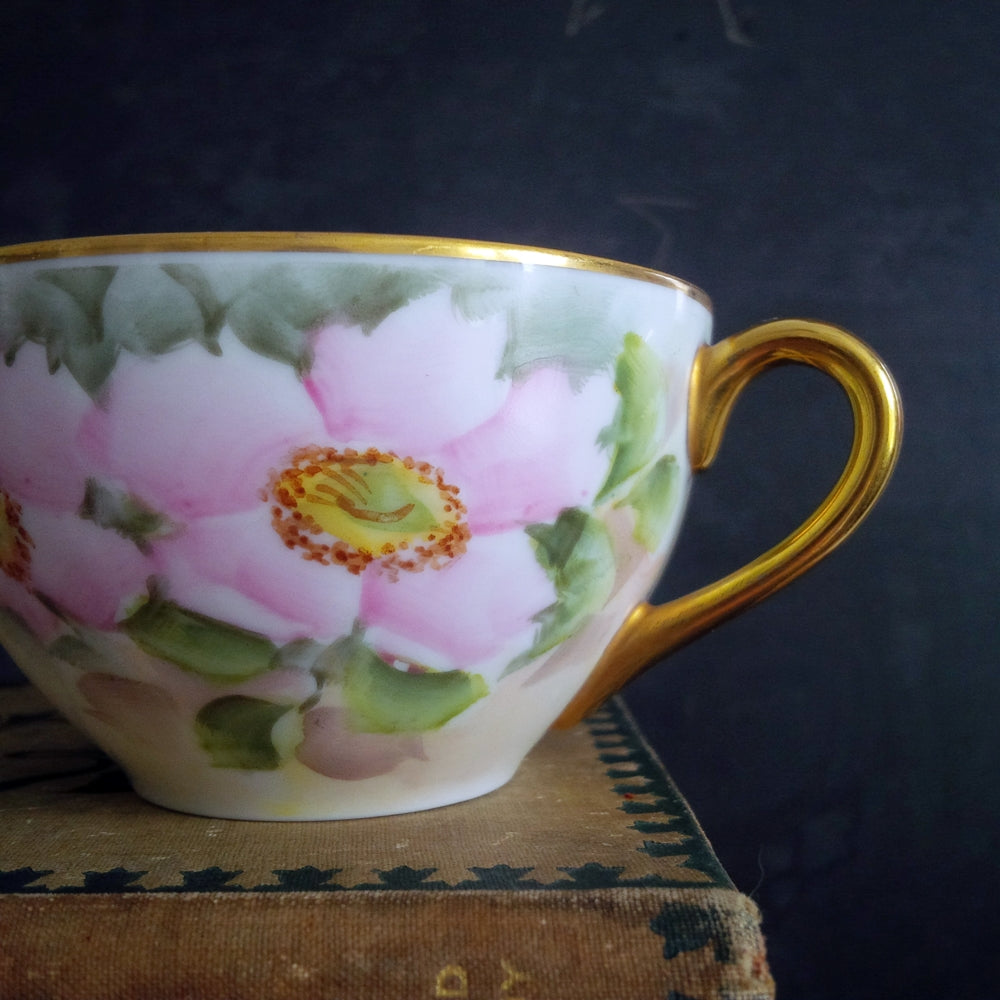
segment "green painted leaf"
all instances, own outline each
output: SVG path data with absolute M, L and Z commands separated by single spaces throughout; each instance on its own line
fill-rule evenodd
M 155 356 L 193 340 L 215 354 L 220 353 L 219 334 L 227 323 L 246 346 L 264 356 L 292 366 L 300 375 L 307 372 L 312 362 L 310 335 L 321 323 L 334 321 L 358 326 L 368 335 L 394 311 L 446 284 L 443 270 L 429 267 L 393 267 L 377 264 L 321 263 L 313 267 L 279 264 L 263 268 L 247 265 L 211 270 L 201 265 L 180 262 L 159 265 L 148 263 L 44 269 L 28 279 L 9 282 L 1 300 L 10 305 L 0 336 L 0 349 L 6 363 L 12 364 L 21 345 L 28 340 L 44 345 L 52 372 L 64 365 L 91 396 L 96 396 L 108 378 L 122 349 L 141 356 Z M 472 289 L 464 300 L 466 308 L 482 308 L 472 304 Z
M 102 336 L 101 307 L 103 296 L 115 273 L 113 267 L 88 267 L 42 271 L 18 290 L 12 304 L 16 332 L 10 337 L 4 359 L 11 364 L 21 343 L 30 340 L 45 347 L 50 372 L 64 366 L 91 396 L 96 396 L 107 379 L 117 359 L 118 346 Z
M 568 373 L 574 387 L 578 387 L 595 373 L 609 369 L 621 346 L 620 334 L 610 322 L 602 301 L 582 295 L 577 285 L 551 280 L 541 284 L 534 294 L 522 298 L 510 312 L 510 331 L 498 375 L 505 378 L 524 378 L 540 366 L 557 366 Z
M 298 268 L 280 264 L 268 268 L 260 273 L 236 295 L 227 313 L 228 321 L 239 338 L 250 348 L 269 357 L 292 365 L 301 374 L 308 370 L 311 360 L 310 334 L 317 327 L 345 312 L 344 299 L 354 294 L 354 285 L 350 279 L 351 267 L 323 265 L 312 268 Z
M 308 371 L 312 363 L 312 354 L 306 326 L 298 326 L 290 322 L 275 309 L 273 303 L 261 293 L 251 290 L 234 302 L 227 315 L 230 325 L 237 336 L 248 348 L 267 357 L 290 365 L 301 375 Z
M 515 293 L 509 282 L 502 280 L 501 276 L 494 273 L 490 275 L 482 275 L 479 280 L 462 280 L 457 276 L 452 288 L 452 303 L 457 312 L 466 320 L 470 322 L 479 321 L 509 310 L 513 305 Z
M 282 756 L 277 747 L 274 732 L 276 725 L 293 707 L 274 703 L 263 699 L 241 695 L 230 695 L 211 701 L 200 710 L 195 719 L 195 730 L 199 744 L 210 756 L 215 767 L 251 770 L 273 770 L 281 766 Z
M 80 637 L 70 634 L 63 634 L 54 639 L 47 647 L 47 651 L 53 656 L 81 670 L 89 672 L 100 672 L 106 670 L 106 658 Z
M 226 304 L 220 299 L 202 267 L 192 264 L 175 263 L 161 265 L 162 270 L 190 294 L 202 316 L 203 335 L 202 344 L 213 353 L 219 354 L 218 336 L 226 320 Z
M 60 289 L 75 301 L 86 316 L 95 330 L 100 329 L 102 308 L 106 292 L 117 271 L 116 267 L 108 265 L 88 265 L 88 266 L 47 269 L 35 273 L 36 280 Z
M 609 473 L 596 498 L 597 502 L 604 500 L 653 460 L 660 444 L 665 424 L 667 396 L 661 361 L 650 346 L 638 334 L 630 333 L 625 336 L 624 348 L 618 357 L 615 367 L 615 387 L 621 398 L 614 420 L 600 435 L 599 444 L 613 450 Z
M 294 269 L 284 264 L 269 268 L 254 279 L 253 283 L 236 296 L 227 313 L 227 319 L 237 336 L 250 348 L 266 356 L 290 364 L 301 374 L 308 371 L 311 361 L 310 333 L 323 323 L 335 321 L 360 327 L 368 335 L 390 314 L 442 284 L 442 278 L 431 269 L 399 269 L 367 264 L 349 265 L 338 264 Z
M 536 558 L 553 582 L 557 595 L 556 602 L 543 610 L 536 618 L 540 626 L 532 648 L 509 665 L 504 674 L 512 673 L 571 636 L 589 616 L 601 608 L 611 594 L 615 576 L 615 561 L 611 539 L 604 524 L 580 508 L 570 508 L 561 512 L 555 523 L 532 525 L 525 529 L 534 544 Z
M 166 516 L 150 507 L 135 495 L 89 477 L 86 482 L 84 499 L 79 510 L 80 517 L 92 521 L 101 527 L 113 530 L 123 537 L 131 541 L 143 552 L 149 552 L 151 541 L 170 535 L 174 525 Z
M 621 503 L 630 506 L 636 511 L 636 521 L 633 533 L 634 538 L 649 551 L 654 551 L 662 539 L 679 498 L 680 469 L 674 456 L 664 456 L 637 480 L 627 496 Z
M 154 591 L 148 599 L 119 624 L 121 628 L 144 651 L 174 663 L 183 669 L 219 683 L 234 683 L 246 680 L 272 669 L 278 648 L 264 636 L 189 610 L 161 597 Z
M 92 397 L 98 397 L 102 388 L 110 376 L 118 358 L 118 351 L 115 345 L 107 341 L 101 341 L 96 344 L 90 345 L 78 342 L 69 342 L 58 359 L 73 376 L 79 385 Z
M 442 278 L 430 268 L 398 269 L 375 265 L 351 265 L 337 269 L 335 278 L 336 300 L 335 315 L 347 323 L 359 325 L 365 334 L 369 334 L 390 315 L 412 301 L 440 287 Z
M 139 356 L 154 356 L 165 353 L 188 341 L 205 341 L 205 327 L 202 313 L 188 289 L 176 281 L 159 265 L 141 263 L 120 267 L 106 290 L 103 305 L 103 329 L 105 338 Z
M 411 733 L 437 729 L 488 693 L 488 686 L 480 675 L 458 670 L 435 672 L 404 672 L 388 664 L 356 634 L 335 644 L 337 657 L 346 703 L 352 714 L 355 726 L 361 731 L 375 733 Z

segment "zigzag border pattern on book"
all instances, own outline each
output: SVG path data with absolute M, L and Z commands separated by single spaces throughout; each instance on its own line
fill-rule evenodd
M 471 877 L 453 883 L 436 878 L 437 868 L 415 868 L 405 865 L 373 871 L 374 881 L 344 885 L 335 880 L 341 869 L 310 866 L 273 870 L 276 883 L 241 884 L 242 870 L 227 870 L 217 866 L 181 872 L 179 884 L 148 887 L 138 883 L 148 872 L 120 867 L 83 873 L 83 885 L 50 887 L 37 882 L 55 872 L 27 867 L 0 871 L 0 894 L 217 893 L 330 892 L 359 891 L 498 891 L 581 890 L 631 888 L 690 888 L 695 883 L 649 873 L 637 878 L 622 878 L 623 868 L 591 862 L 579 866 L 558 868 L 566 877 L 547 882 L 531 878 L 532 868 L 501 864 L 467 869 Z M 699 888 L 731 889 L 735 888 L 682 800 L 621 700 L 614 698 L 585 721 L 622 813 L 635 817 L 630 828 L 648 836 L 639 850 L 654 858 L 674 858 L 677 867 L 691 869 Z M 77 775 L 88 778 L 76 791 L 103 792 L 128 788 L 124 773 L 96 748 L 90 748 L 83 766 L 78 763 L 71 770 L 0 782 L 0 790 Z M 45 718 L 59 719 L 58 712 L 45 712 Z M 22 721 L 15 716 L 4 720 L 9 725 Z M 30 721 L 42 719 L 42 713 L 35 713 Z

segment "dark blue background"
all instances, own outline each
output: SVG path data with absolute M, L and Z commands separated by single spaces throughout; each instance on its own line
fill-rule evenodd
M 690 647 L 631 686 L 629 700 L 739 885 L 759 901 L 782 997 L 985 997 L 997 995 L 1000 670 L 997 664 L 998 495 L 997 406 L 1000 227 L 1000 7 L 988 1 L 850 3 L 815 0 L 506 0 L 401 0 L 216 4 L 9 0 L 0 11 L 0 243 L 96 233 L 191 229 L 325 229 L 449 235 L 555 246 L 666 268 L 705 287 L 715 299 L 719 337 L 770 316 L 809 315 L 850 327 L 877 348 L 896 373 L 907 408 L 907 438 L 896 478 L 868 523 L 832 558 L 784 593 Z M 676 595 L 735 567 L 794 527 L 832 484 L 850 442 L 846 403 L 820 375 L 786 369 L 762 378 L 742 400 L 716 466 L 698 481 L 685 534 L 661 591 Z

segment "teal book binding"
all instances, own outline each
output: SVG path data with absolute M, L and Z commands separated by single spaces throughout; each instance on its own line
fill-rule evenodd
M 731 883 L 691 811 L 618 699 L 573 730 L 548 733 L 507 786 L 479 799 L 426 812 L 352 821 L 283 823 L 218 820 L 169 812 L 136 798 L 119 768 L 72 728 L 28 686 L 0 689 L 0 991 L 4 998 L 333 998 L 348 1000 L 415 998 L 626 1000 L 756 1000 L 773 996 L 758 911 Z

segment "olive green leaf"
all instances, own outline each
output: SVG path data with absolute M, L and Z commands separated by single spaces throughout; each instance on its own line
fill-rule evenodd
M 679 498 L 680 472 L 676 457 L 669 455 L 661 458 L 637 480 L 624 500 L 620 501 L 616 506 L 626 505 L 632 507 L 637 515 L 632 537 L 649 551 L 655 551 L 667 528 Z
M 521 299 L 510 311 L 508 339 L 497 376 L 505 378 L 523 378 L 539 367 L 557 366 L 568 373 L 572 384 L 576 389 L 593 374 L 610 368 L 620 347 L 620 334 L 615 331 L 600 300 L 586 295 L 574 284 L 552 278 Z
M 356 632 L 332 645 L 327 666 L 342 683 L 346 704 L 351 712 L 354 725 L 359 731 L 373 733 L 394 733 L 421 732 L 439 728 L 488 693 L 488 687 L 482 676 L 459 670 L 406 672 L 395 668 L 380 657 L 365 643 L 360 633 Z
M 400 266 L 332 261 L 309 266 L 280 263 L 262 267 L 254 262 L 221 268 L 182 262 L 47 268 L 24 280 L 12 280 L 2 296 L 5 312 L 0 344 L 6 364 L 12 364 L 20 345 L 29 340 L 44 345 L 51 371 L 64 365 L 89 394 L 96 397 L 112 371 L 122 349 L 141 356 L 159 355 L 189 341 L 198 342 L 213 354 L 220 354 L 219 335 L 226 324 L 249 349 L 305 374 L 312 364 L 311 335 L 321 324 L 335 322 L 358 327 L 368 336 L 391 314 L 432 291 L 451 286 L 455 308 L 469 320 L 506 310 L 511 288 L 495 274 L 484 272 L 467 277 L 443 266 Z
M 158 594 L 154 587 L 148 599 L 120 623 L 120 628 L 145 652 L 169 661 L 187 671 L 219 683 L 235 683 L 247 680 L 271 669 L 276 661 L 277 647 L 266 637 L 182 607 Z
M 221 353 L 218 343 L 219 334 L 226 320 L 227 303 L 221 300 L 202 267 L 193 264 L 173 263 L 161 265 L 162 270 L 190 294 L 201 314 L 203 334 L 200 339 L 203 346 L 212 353 L 217 354 Z
M 174 526 L 167 516 L 150 507 L 138 497 L 117 487 L 103 483 L 94 478 L 87 478 L 84 497 L 79 510 L 79 515 L 103 528 L 111 529 L 132 542 L 145 554 L 150 550 L 150 542 L 170 534 Z
M 282 756 L 276 745 L 281 741 L 275 738 L 275 726 L 294 706 L 278 704 L 259 698 L 241 695 L 232 695 L 215 699 L 204 706 L 195 717 L 195 731 L 199 744 L 210 755 L 214 767 L 253 770 L 274 770 L 281 766 Z
M 107 289 L 118 271 L 114 265 L 90 265 L 86 266 L 46 269 L 35 273 L 36 280 L 60 289 L 76 303 L 95 329 L 100 329 L 102 306 Z
M 261 273 L 233 300 L 226 317 L 237 336 L 250 348 L 266 356 L 292 365 L 300 375 L 307 372 L 312 362 L 310 333 L 323 323 L 334 322 L 360 327 L 367 336 L 390 314 L 439 286 L 442 278 L 429 268 L 404 269 L 365 264 L 335 264 L 308 268 L 277 265 Z
M 401 269 L 372 265 L 349 265 L 338 269 L 334 278 L 335 307 L 332 311 L 336 318 L 350 325 L 358 325 L 367 336 L 391 314 L 441 286 L 441 278 L 434 270 L 427 268 Z
M 96 397 L 109 376 L 122 349 L 141 356 L 159 355 L 192 340 L 215 354 L 220 354 L 219 335 L 226 323 L 248 348 L 266 357 L 292 366 L 301 376 L 312 366 L 311 333 L 326 321 L 359 327 L 367 336 L 392 313 L 447 283 L 448 277 L 443 269 L 425 266 L 393 267 L 381 264 L 326 262 L 312 266 L 279 264 L 262 267 L 252 263 L 220 268 L 181 262 L 157 264 L 145 262 L 120 266 L 53 267 L 41 270 L 25 280 L 10 278 L 0 299 L 5 305 L 0 345 L 6 364 L 12 364 L 21 345 L 29 340 L 45 347 L 52 372 L 64 365 L 89 394 Z M 470 310 L 474 296 L 471 288 L 463 301 Z
M 188 341 L 205 341 L 204 317 L 190 291 L 159 265 L 142 263 L 120 267 L 105 292 L 102 311 L 103 334 L 106 339 L 139 356 L 153 356 L 165 353 Z
M 482 320 L 500 313 L 505 313 L 513 306 L 514 290 L 508 281 L 504 281 L 500 274 L 494 273 L 480 275 L 476 280 L 457 280 L 452 284 L 451 298 L 453 307 L 466 321 L 473 322 Z
M 90 672 L 100 672 L 106 670 L 106 658 L 97 650 L 79 636 L 67 633 L 57 637 L 46 647 L 49 654 L 83 671 Z
M 656 455 L 665 426 L 667 394 L 661 362 L 651 347 L 638 334 L 630 333 L 625 336 L 624 346 L 615 363 L 615 387 L 621 398 L 613 422 L 599 435 L 599 444 L 613 451 L 608 475 L 596 498 L 597 503 L 609 497 L 627 480 L 644 468 Z
M 117 359 L 118 345 L 104 337 L 102 315 L 103 297 L 115 274 L 115 267 L 89 267 L 47 269 L 39 272 L 16 291 L 11 306 L 13 332 L 6 332 L 5 362 L 11 364 L 20 345 L 27 340 L 45 347 L 49 368 L 53 373 L 63 365 L 91 396 L 96 396 L 107 379 Z
M 612 591 L 615 575 L 615 561 L 611 539 L 603 523 L 580 508 L 570 508 L 561 512 L 554 524 L 531 525 L 525 529 L 534 546 L 536 558 L 555 586 L 557 600 L 536 616 L 539 628 L 531 649 L 514 660 L 504 671 L 505 675 L 516 671 L 571 636 L 587 618 L 604 605 Z
M 10 365 L 21 343 L 29 340 L 45 346 L 50 370 L 64 366 L 91 396 L 97 396 L 114 367 L 122 349 L 141 356 L 159 355 L 189 340 L 199 340 L 211 348 L 208 320 L 218 325 L 218 316 L 205 317 L 211 306 L 202 307 L 185 284 L 176 280 L 166 268 L 147 263 L 117 267 L 105 265 L 42 269 L 18 288 L 11 304 L 12 330 L 5 331 L 5 359 Z
M 235 335 L 250 349 L 264 356 L 291 365 L 301 376 L 307 372 L 312 362 L 312 352 L 308 334 L 328 316 L 331 304 L 323 287 L 307 280 L 308 276 L 296 273 L 289 265 L 279 265 L 265 271 L 238 294 L 228 308 L 226 318 Z

